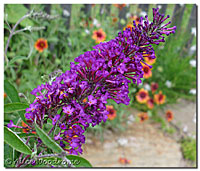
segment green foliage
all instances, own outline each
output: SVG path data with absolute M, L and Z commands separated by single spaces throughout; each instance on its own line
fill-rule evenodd
M 57 153 L 60 153 L 64 151 L 58 144 L 47 135 L 44 131 L 45 130 L 42 130 L 36 123 L 35 125 L 36 131 L 38 135 L 41 139 L 44 144 L 52 150 Z
M 6 127 L 4 127 L 4 141 L 16 150 L 25 154 L 31 154 L 32 152 L 28 146 L 21 140 L 19 136 L 15 134 L 12 130 Z
M 11 23 L 15 23 L 14 24 L 23 16 L 28 13 L 28 9 L 27 8 L 26 9 L 24 5 L 20 4 L 8 4 L 6 5 L 5 6 L 5 12 L 7 15 L 7 21 Z M 26 19 L 20 23 L 20 25 L 25 27 L 28 26 L 32 26 L 33 24 L 31 20 L 27 19 Z
M 196 162 L 196 139 L 193 139 L 188 137 L 188 138 L 183 139 L 181 142 L 181 147 L 183 154 L 184 158 L 190 160 L 194 162 Z
M 4 91 L 7 95 L 9 98 L 11 102 L 20 102 L 20 101 L 17 90 L 16 89 L 8 80 L 4 80 Z
M 4 105 L 4 112 L 6 113 L 10 113 L 19 111 L 23 111 L 30 106 L 28 105 L 30 104 L 15 102 L 17 103 L 9 103 Z

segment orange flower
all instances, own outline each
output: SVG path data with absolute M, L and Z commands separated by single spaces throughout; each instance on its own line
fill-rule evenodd
M 164 104 L 166 96 L 162 94 L 162 91 L 159 91 L 159 93 L 154 95 L 154 102 L 155 100 L 156 104 L 160 105 L 158 104 Z
M 95 30 L 93 33 L 93 34 L 92 38 L 97 41 L 95 42 L 98 43 L 103 42 L 106 38 L 106 34 L 101 27 L 99 30 Z
M 153 94 L 158 88 L 158 84 L 154 82 L 152 82 L 151 85 L 151 90 Z
M 26 133 L 30 131 L 29 130 L 28 128 L 30 128 L 27 124 L 22 121 L 22 126 L 25 127 L 29 127 L 26 129 L 21 130 L 24 132 L 22 133 Z M 36 132 L 34 131 L 31 132 L 34 134 L 36 134 Z
M 122 164 L 130 164 L 131 162 L 131 161 L 125 158 L 121 158 L 120 156 L 119 162 Z
M 146 103 L 149 98 L 149 95 L 147 90 L 144 90 L 143 88 L 141 89 L 140 89 L 136 96 L 136 99 L 138 102 L 143 104 Z
M 39 51 L 39 52 L 43 52 L 45 48 L 46 50 L 48 47 L 47 40 L 43 39 L 44 38 L 39 38 L 35 43 L 35 49 Z
M 172 121 L 174 117 L 172 111 L 168 110 L 167 109 L 165 116 L 166 114 L 166 118 L 168 122 Z
M 127 5 L 125 4 L 113 4 L 113 5 L 121 10 Z
M 5 94 L 4 92 L 4 98 L 8 97 L 7 96 L 6 92 Z
M 145 57 L 144 58 L 146 63 L 150 65 L 154 64 L 156 62 L 156 58 L 154 58 L 154 59 L 149 56 Z
M 124 26 L 124 30 L 126 30 L 126 28 L 129 28 L 131 32 L 132 30 L 133 25 L 132 24 L 128 24 L 125 28 Z
M 107 115 L 109 120 L 111 120 L 115 119 L 117 115 L 116 116 L 116 111 L 113 106 L 111 106 L 107 105 L 106 108 L 106 110 L 110 113 Z
M 151 97 L 150 100 L 149 98 L 147 102 L 147 106 L 149 109 L 153 109 L 154 105 L 154 101 Z
M 147 121 L 149 117 L 147 113 L 145 112 L 141 112 L 143 113 L 139 113 L 138 116 L 140 119 L 140 121 L 141 123 L 145 121 L 146 119 Z
M 143 68 L 142 69 L 144 72 L 144 78 L 146 79 L 152 77 L 152 72 L 148 66 L 144 64 L 143 63 Z

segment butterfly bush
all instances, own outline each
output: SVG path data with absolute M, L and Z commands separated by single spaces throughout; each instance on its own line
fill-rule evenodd
M 36 97 L 34 101 L 26 111 L 25 116 L 29 125 L 30 131 L 34 130 L 34 121 L 41 127 L 48 122 L 52 123 L 52 128 L 48 134 L 52 133 L 55 128 L 59 129 L 58 133 L 53 135 L 56 142 L 68 153 L 77 155 L 82 152 L 81 144 L 85 143 L 85 136 L 83 135 L 85 131 L 90 125 L 93 127 L 103 121 L 107 120 L 108 111 L 106 109 L 106 104 L 108 99 L 114 100 L 117 104 L 121 103 L 128 105 L 130 101 L 128 94 L 129 83 L 140 84 L 144 73 L 142 70 L 144 64 L 151 68 L 152 67 L 144 62 L 144 58 L 147 57 L 156 58 L 152 44 L 158 45 L 162 42 L 165 42 L 165 36 L 175 32 L 176 26 L 169 28 L 166 27 L 172 22 L 165 24 L 162 23 L 170 16 L 164 17 L 164 15 L 159 13 L 159 8 L 153 10 L 153 22 L 149 21 L 147 15 L 145 18 L 141 17 L 138 24 L 134 20 L 132 27 L 118 33 L 118 36 L 111 40 L 94 46 L 92 51 L 88 51 L 78 57 L 72 62 L 70 64 L 71 69 L 57 77 L 53 82 L 40 85 L 30 93 Z M 39 138 L 38 141 L 42 142 Z

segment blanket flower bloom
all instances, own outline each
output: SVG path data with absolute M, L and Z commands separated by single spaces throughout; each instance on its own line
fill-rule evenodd
M 113 106 L 111 106 L 107 105 L 106 108 L 107 111 L 109 112 L 108 115 L 107 115 L 109 120 L 114 120 L 116 117 L 117 116 L 116 111 Z
M 162 94 L 162 91 L 159 91 L 159 93 L 154 95 L 154 100 L 156 104 L 160 105 L 165 103 L 166 96 Z
M 40 53 L 44 51 L 44 49 L 47 49 L 48 48 L 48 44 L 46 39 L 40 38 L 35 42 L 35 49 L 40 52 Z
M 142 104 L 146 103 L 149 99 L 149 95 L 148 91 L 142 88 L 141 88 L 137 94 L 136 96 L 136 100 L 140 103 Z
M 59 131 L 55 136 L 55 131 L 52 132 L 54 139 L 64 150 L 70 154 L 77 155 L 82 152 L 82 144 L 85 143 L 84 131 L 90 126 L 94 126 L 102 122 L 107 120 L 109 111 L 106 110 L 106 104 L 108 99 L 112 99 L 117 103 L 129 104 L 130 100 L 128 96 L 128 85 L 132 79 L 133 84 L 140 84 L 144 74 L 141 62 L 147 65 L 144 61 L 144 53 L 148 54 L 151 58 L 155 58 L 155 53 L 152 44 L 159 44 L 166 41 L 164 35 L 168 35 L 175 32 L 176 27 L 167 28 L 166 26 L 171 23 L 169 21 L 166 25 L 161 24 L 170 17 L 168 16 L 164 18 L 164 15 L 159 13 L 157 9 L 153 9 L 153 22 L 149 21 L 147 16 L 140 18 L 139 24 L 136 25 L 134 20 L 132 31 L 129 29 L 119 32 L 117 37 L 107 42 L 101 43 L 93 47 L 93 51 L 88 51 L 76 58 L 75 61 L 70 63 L 71 69 L 57 77 L 53 82 L 40 85 L 31 92 L 36 98 L 26 111 L 25 116 L 30 128 L 34 130 L 34 125 L 36 124 L 42 128 L 47 122 L 52 124 L 52 130 L 56 127 Z M 9 126 L 14 126 L 11 122 Z
M 141 112 L 143 113 L 139 113 L 138 116 L 140 119 L 140 123 L 142 123 L 147 120 L 148 120 L 149 117 L 147 113 L 145 112 Z
M 106 33 L 104 32 L 102 28 L 98 29 L 100 30 L 95 30 L 93 33 L 93 34 L 92 38 L 97 41 L 95 42 L 98 43 L 105 41 L 106 37 Z
M 166 116 L 167 121 L 170 122 L 173 120 L 174 116 L 171 110 L 167 110 L 165 114 Z

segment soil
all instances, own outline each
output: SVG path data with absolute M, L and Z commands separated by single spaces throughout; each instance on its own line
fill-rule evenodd
M 134 122 L 127 127 L 126 131 L 120 132 L 115 132 L 107 130 L 103 133 L 104 139 L 102 143 L 99 138 L 91 134 L 87 134 L 86 143 L 83 148 L 83 157 L 90 161 L 93 167 L 192 167 L 191 163 L 183 159 L 181 150 L 176 133 L 172 136 L 166 134 L 159 128 L 159 124 L 156 124 L 149 120 L 142 123 Z M 165 109 L 167 110 L 169 109 L 173 111 L 174 116 L 173 124 L 181 131 L 185 126 L 189 127 L 185 133 L 191 135 L 195 135 L 196 125 L 193 120 L 194 114 L 196 111 L 196 103 L 180 99 L 178 104 L 172 105 L 167 105 Z M 120 163 L 119 160 L 121 158 L 125 158 L 130 161 L 130 163 L 124 164 Z M 136 115 L 139 111 L 131 109 L 132 115 Z M 159 113 L 162 114 L 161 110 Z

